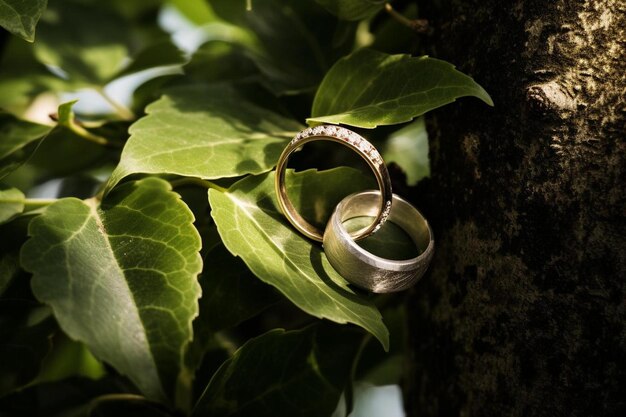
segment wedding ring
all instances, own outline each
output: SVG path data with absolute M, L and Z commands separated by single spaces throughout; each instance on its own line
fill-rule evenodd
M 323 233 L 303 218 L 297 211 L 289 199 L 286 191 L 285 176 L 288 158 L 296 150 L 308 142 L 319 140 L 325 140 L 339 143 L 357 152 L 368 164 L 373 171 L 375 175 L 380 191 L 372 205 L 374 221 L 371 225 L 351 233 L 351 238 L 357 240 L 367 237 L 376 232 L 386 220 L 391 209 L 392 201 L 392 192 L 391 181 L 385 164 L 381 156 L 374 146 L 361 136 L 345 128 L 331 125 L 323 125 L 303 130 L 295 136 L 283 151 L 277 163 L 275 181 L 275 188 L 280 208 L 291 224 L 299 231 L 309 238 L 321 242 L 323 238 Z
M 331 265 L 349 282 L 375 293 L 387 293 L 407 289 L 418 281 L 426 271 L 434 253 L 434 240 L 432 231 L 427 221 L 415 207 L 397 195 L 393 194 L 393 204 L 388 220 L 403 229 L 411 238 L 420 251 L 419 255 L 411 259 L 403 260 L 386 259 L 375 255 L 362 248 L 352 239 L 343 222 L 356 217 L 373 216 L 377 211 L 377 204 L 380 198 L 380 192 L 376 190 L 369 190 L 363 192 L 352 194 L 341 201 L 335 209 L 326 227 L 323 239 L 324 250 Z

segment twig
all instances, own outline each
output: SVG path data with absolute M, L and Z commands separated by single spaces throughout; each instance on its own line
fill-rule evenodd
M 110 97 L 103 88 L 97 88 L 96 90 L 103 99 L 107 101 L 115 111 L 120 118 L 124 120 L 129 121 L 134 120 L 136 117 L 134 113 L 129 109 Z
M 433 31 L 426 19 L 410 19 L 398 12 L 392 7 L 390 3 L 385 3 L 385 11 L 393 18 L 400 23 L 406 26 L 412 30 L 418 33 L 423 34 L 429 34 Z
M 60 199 L 51 198 L 53 199 L 46 199 L 40 198 L 42 199 L 27 199 L 23 200 L 24 208 L 24 212 L 35 210 L 52 204 L 58 201 Z M 4 199 L 2 202 L 6 202 Z
M 72 122 L 62 124 L 67 128 L 74 133 L 82 138 L 95 143 L 101 145 L 109 147 L 121 148 L 121 145 L 110 141 L 102 136 L 96 135 L 90 132 L 83 127 L 76 123 L 72 121 Z
M 108 139 L 102 136 L 94 134 L 83 127 L 83 126 L 76 122 L 73 112 L 71 112 L 69 116 L 69 120 L 60 120 L 58 113 L 50 114 L 49 116 L 51 120 L 58 122 L 58 125 L 66 128 L 78 136 L 84 139 L 103 146 L 118 148 L 122 148 L 122 145 L 114 142 L 109 141 Z

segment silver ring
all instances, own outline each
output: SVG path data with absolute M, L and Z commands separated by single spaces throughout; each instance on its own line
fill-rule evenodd
M 426 271 L 434 253 L 434 240 L 432 231 L 427 221 L 415 207 L 394 193 L 393 202 L 388 220 L 403 229 L 411 238 L 420 251 L 419 255 L 414 258 L 405 260 L 392 260 L 377 256 L 360 247 L 351 237 L 343 223 L 352 218 L 364 216 L 374 216 L 377 212 L 381 193 L 375 189 L 353 194 L 343 199 L 336 207 L 326 227 L 323 239 L 324 251 L 332 266 L 349 282 L 375 293 L 384 293 L 400 291 L 408 288 L 417 282 Z
M 352 233 L 352 237 L 358 240 L 366 237 L 376 232 L 386 220 L 388 214 L 391 209 L 392 199 L 392 191 L 391 180 L 385 164 L 381 156 L 374 146 L 361 136 L 351 130 L 338 126 L 325 125 L 304 129 L 287 145 L 280 156 L 276 166 L 275 189 L 280 209 L 292 225 L 307 237 L 320 243 L 323 239 L 323 233 L 304 219 L 297 211 L 289 199 L 286 189 L 285 176 L 288 158 L 294 151 L 309 142 L 320 140 L 332 141 L 348 147 L 356 152 L 364 159 L 373 171 L 382 194 L 377 195 L 378 200 L 375 204 L 376 209 L 373 215 L 374 219 L 371 225 Z

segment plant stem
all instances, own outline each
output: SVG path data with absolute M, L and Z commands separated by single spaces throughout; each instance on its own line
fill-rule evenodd
M 59 199 L 5 199 L 0 199 L 0 204 L 23 204 L 24 208 L 22 212 L 27 212 L 39 209 L 55 203 Z
M 134 113 L 129 109 L 115 100 L 110 97 L 103 88 L 97 88 L 96 90 L 104 100 L 106 100 L 113 108 L 118 116 L 122 119 L 128 121 L 134 120 L 136 117 Z
M 92 402 L 108 401 L 115 400 L 124 400 L 126 401 L 131 400 L 144 401 L 148 401 L 146 398 L 140 395 L 127 393 L 116 393 L 112 394 L 106 394 L 96 397 Z
M 184 411 L 186 415 L 189 415 L 192 407 L 192 398 L 194 373 L 185 366 L 183 366 L 177 380 L 176 386 L 174 403 L 177 409 Z
M 23 200 L 24 208 L 24 212 L 35 210 L 52 204 L 58 201 L 60 199 L 56 199 L 52 198 L 54 199 L 27 199 Z M 2 202 L 7 202 L 3 200 Z
M 187 177 L 169 181 L 171 185 L 174 189 L 175 188 L 188 185 L 194 185 L 208 189 L 213 189 L 222 192 L 227 192 L 227 189 L 218 185 L 213 182 L 206 180 L 194 177 Z
M 223 332 L 217 332 L 214 337 L 219 346 L 225 350 L 230 356 L 234 355 L 238 347 L 236 343 L 226 334 Z
M 110 141 L 102 136 L 96 135 L 90 132 L 83 127 L 79 125 L 73 121 L 69 123 L 62 124 L 71 131 L 82 138 L 95 143 L 99 145 L 110 147 L 114 147 L 118 148 L 122 146 Z
M 98 404 L 102 402 L 113 401 L 132 401 L 151 402 L 144 397 L 140 395 L 125 393 L 115 393 L 113 394 L 105 394 L 97 397 L 93 399 L 89 402 L 88 407 L 87 415 L 91 415 L 93 411 Z
M 403 25 L 418 33 L 429 33 L 430 29 L 428 23 L 425 19 L 410 19 L 398 12 L 392 7 L 390 3 L 385 3 L 385 10 L 390 16 Z

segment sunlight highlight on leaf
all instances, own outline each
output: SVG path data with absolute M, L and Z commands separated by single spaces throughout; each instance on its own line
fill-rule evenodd
M 35 28 L 41 16 L 47 5 L 47 0 L 31 0 L 27 1 L 21 0 L 0 0 L 0 25 L 12 33 L 21 37 L 30 42 L 33 42 L 35 38 Z
M 487 92 L 470 77 L 456 70 L 452 64 L 426 56 L 415 58 L 408 55 L 390 55 L 368 49 L 362 49 L 337 62 L 326 75 L 317 92 L 312 106 L 311 117 L 306 120 L 311 125 L 325 123 L 342 124 L 359 127 L 368 128 L 407 122 L 420 115 L 454 101 L 459 97 L 468 96 L 477 97 L 489 105 L 493 103 Z
M 183 371 L 183 357 L 186 346 L 192 338 L 192 320 L 198 313 L 199 286 L 197 276 L 203 266 L 199 255 L 200 237 L 192 224 L 194 216 L 165 181 L 153 177 L 119 186 L 100 206 L 93 200 L 82 201 L 74 198 L 62 199 L 50 206 L 30 223 L 29 234 L 33 237 L 22 247 L 21 261 L 24 268 L 33 273 L 32 288 L 38 299 L 52 307 L 55 316 L 62 328 L 71 338 L 84 342 L 97 357 L 112 364 L 119 372 L 126 375 L 150 398 L 162 401 L 173 398 L 179 374 Z
M 248 102 L 232 88 L 226 86 L 193 85 L 169 89 L 163 97 L 146 108 L 147 115 L 130 127 L 131 136 L 124 149 L 119 166 L 115 169 L 107 186 L 108 191 L 125 177 L 135 173 L 172 174 L 209 179 L 238 176 L 250 173 L 256 174 L 268 171 L 274 166 L 286 142 L 302 128 L 300 124 L 288 118 Z
M 209 195 L 213 217 L 226 247 L 234 254 L 241 257 L 253 273 L 261 280 L 275 287 L 301 309 L 314 316 L 331 320 L 338 323 L 353 323 L 364 328 L 376 336 L 387 350 L 389 335 L 378 310 L 371 301 L 355 293 L 329 263 L 320 245 L 303 237 L 294 230 L 279 210 L 274 191 L 274 172 L 244 179 L 236 183 L 225 192 L 211 189 Z M 337 169 L 319 173 L 312 171 L 287 175 L 291 197 L 295 207 L 308 206 L 310 210 L 317 206 L 306 197 L 314 195 L 324 202 L 325 206 L 322 210 L 327 218 L 335 204 L 348 194 L 363 188 L 364 183 L 368 184 L 357 171 L 346 169 Z M 324 188 L 318 188 L 320 183 L 325 184 Z

